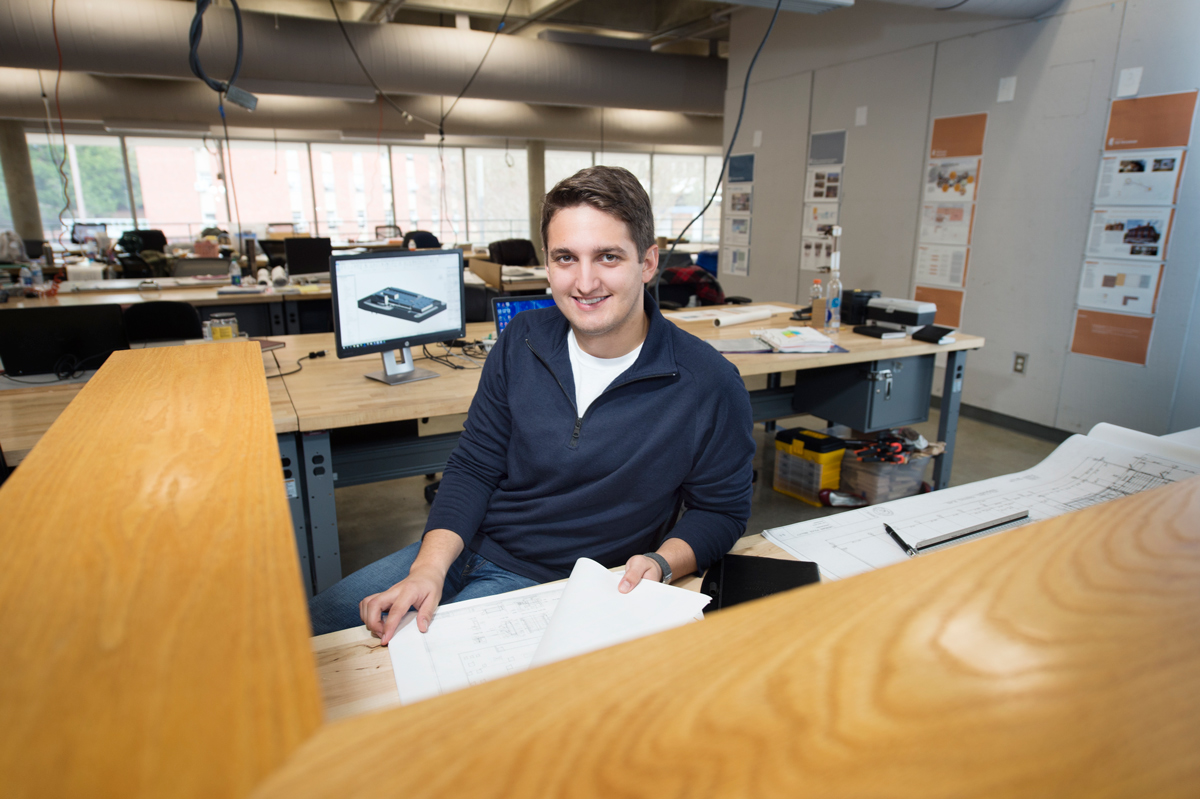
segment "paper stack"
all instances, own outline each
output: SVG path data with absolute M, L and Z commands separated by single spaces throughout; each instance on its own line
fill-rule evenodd
M 836 346 L 834 341 L 817 330 L 810 327 L 790 327 L 782 329 L 767 329 L 750 331 L 754 335 L 770 346 L 775 352 L 790 353 L 820 353 L 832 351 Z

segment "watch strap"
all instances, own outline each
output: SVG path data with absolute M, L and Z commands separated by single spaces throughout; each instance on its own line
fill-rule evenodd
M 656 562 L 659 566 L 662 573 L 661 583 L 669 583 L 673 576 L 671 568 L 666 558 L 656 552 L 646 552 L 644 556 Z

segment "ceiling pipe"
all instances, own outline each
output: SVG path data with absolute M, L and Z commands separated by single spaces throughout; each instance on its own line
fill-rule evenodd
M 182 133 L 222 129 L 213 92 L 198 81 L 155 80 L 93 76 L 82 73 L 64 73 L 59 98 L 67 121 L 120 132 Z M 424 138 L 429 129 L 416 123 L 406 126 L 397 115 L 385 112 L 381 120 L 378 104 L 317 97 L 262 95 L 255 113 L 226 105 L 226 114 L 232 131 L 253 129 L 303 131 L 298 137 L 326 138 L 331 125 L 339 128 L 341 139 L 362 141 Z M 600 128 L 600 109 L 529 104 L 506 101 L 463 98 L 446 126 L 447 135 L 592 142 Z M 722 118 L 645 110 L 607 108 L 604 112 L 604 141 L 646 145 L 720 147 L 722 133 Z M 42 130 L 46 120 L 36 70 L 0 68 L 0 118 L 21 119 Z M 397 103 L 419 116 L 435 119 L 453 98 L 422 95 L 394 96 Z M 54 80 L 43 72 L 43 80 Z
M 1063 0 L 881 0 L 893 4 L 920 7 L 940 11 L 948 11 L 980 14 L 1006 18 L 1027 19 L 1037 17 L 1050 11 L 1060 4 Z
M 727 69 L 723 60 L 553 43 L 521 36 L 500 36 L 473 85 L 469 96 L 538 104 L 646 109 L 722 115 Z M 195 5 L 161 0 L 123 0 L 116 2 L 57 0 L 57 26 L 65 70 L 119 76 L 192 78 L 187 59 L 187 36 Z M 376 25 L 348 22 L 346 27 L 368 69 L 387 93 L 456 96 L 481 60 L 493 36 L 485 32 L 402 24 Z M 275 15 L 244 12 L 245 50 L 241 76 L 248 80 L 363 86 L 368 85 L 334 21 L 280 16 Z M 53 70 L 59 65 L 45 0 L 7 0 L 0 4 L 0 66 Z M 237 48 L 233 10 L 212 7 L 206 12 L 200 57 L 208 72 L 221 77 L 231 68 Z

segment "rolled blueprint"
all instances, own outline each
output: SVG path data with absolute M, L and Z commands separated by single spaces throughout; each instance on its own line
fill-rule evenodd
M 769 308 L 756 308 L 740 312 L 722 312 L 721 315 L 713 319 L 713 325 L 717 327 L 762 321 L 770 319 L 773 311 Z

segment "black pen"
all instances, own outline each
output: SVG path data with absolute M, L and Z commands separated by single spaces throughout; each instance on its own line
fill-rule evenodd
M 909 557 L 914 557 L 918 555 L 917 551 L 907 544 L 886 522 L 883 526 L 888 535 L 904 550 Z

